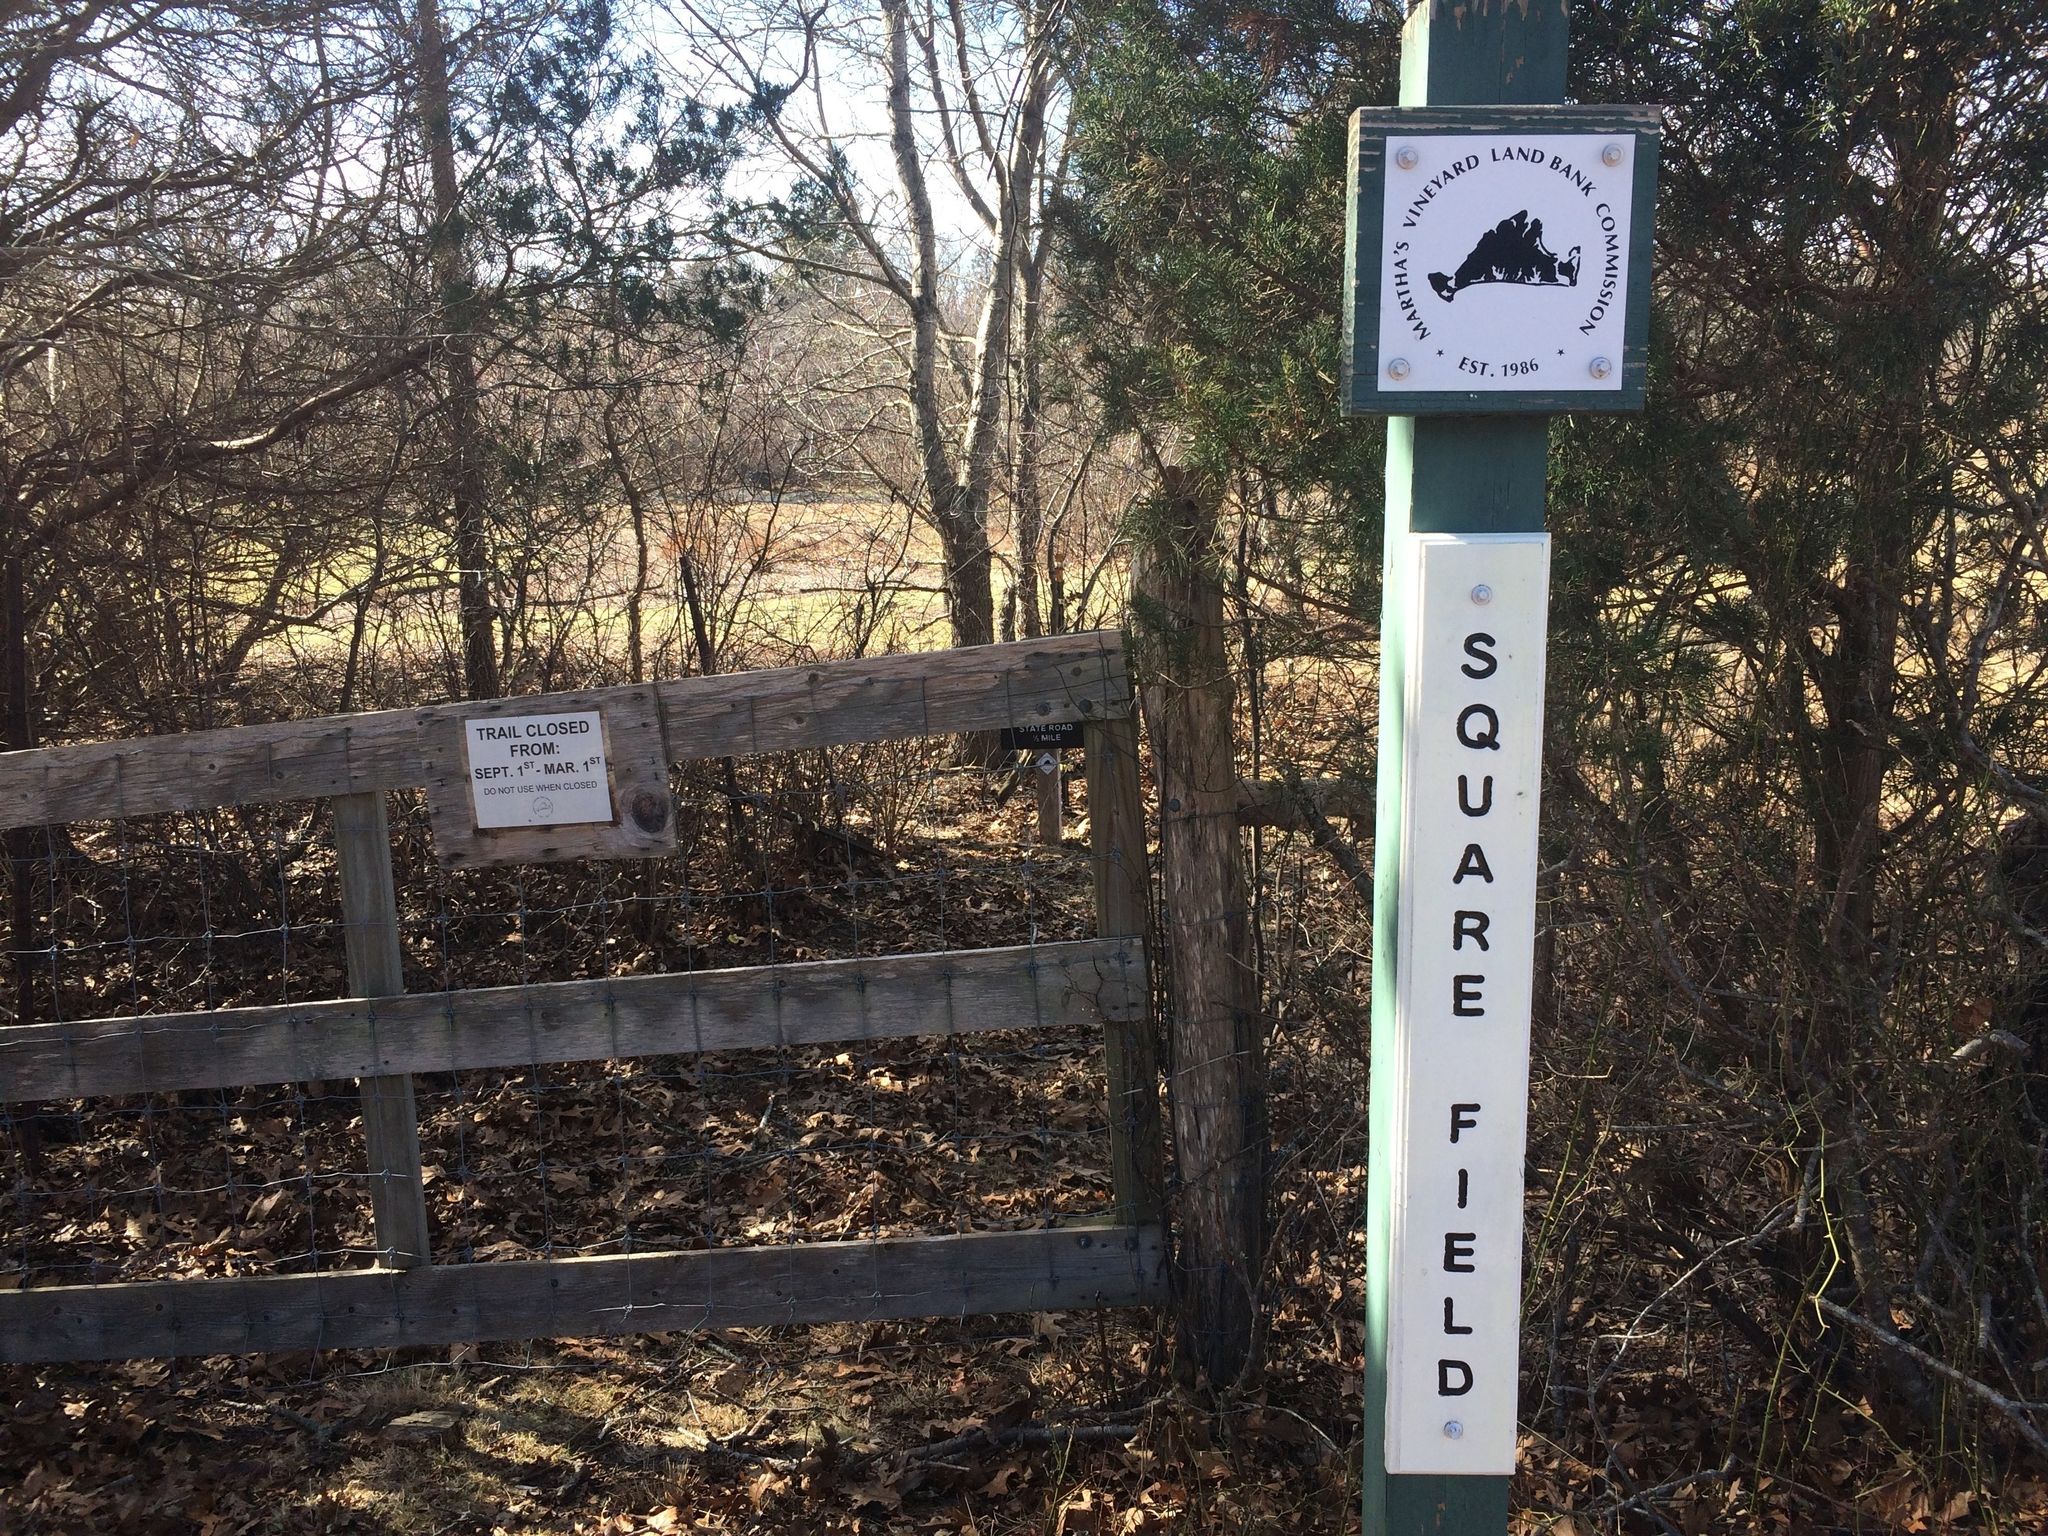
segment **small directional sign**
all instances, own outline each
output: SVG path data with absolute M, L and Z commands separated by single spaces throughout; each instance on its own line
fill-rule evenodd
M 1641 409 L 1643 399 L 1649 264 L 1658 138 L 1654 109 L 1552 108 L 1360 111 L 1353 117 L 1345 408 L 1353 414 Z
M 1081 748 L 1085 742 L 1083 721 L 1072 721 L 1007 727 L 1002 732 L 1004 749 L 1010 751 L 1031 751 L 1041 749 Z

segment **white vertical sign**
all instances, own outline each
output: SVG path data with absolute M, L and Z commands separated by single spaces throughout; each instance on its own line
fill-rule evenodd
M 1394 1071 L 1380 1080 L 1396 1084 L 1391 1201 L 1386 1467 L 1395 1474 L 1505 1475 L 1514 1471 L 1523 1211 L 1549 537 L 1533 535 L 1409 535 L 1409 647 L 1406 658 Z

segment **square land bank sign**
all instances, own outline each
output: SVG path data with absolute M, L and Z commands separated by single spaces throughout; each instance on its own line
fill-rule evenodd
M 1352 122 L 1345 405 L 1351 415 L 1639 409 L 1642 404 L 1657 138 L 1655 109 L 1528 108 L 1360 111 Z

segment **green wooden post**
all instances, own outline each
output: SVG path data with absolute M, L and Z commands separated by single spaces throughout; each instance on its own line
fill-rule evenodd
M 1392 417 L 1388 420 L 1383 613 L 1375 862 L 1369 1192 L 1364 1411 L 1363 1530 L 1366 1536 L 1494 1536 L 1507 1530 L 1510 1480 L 1504 1477 L 1390 1476 L 1385 1470 L 1386 1349 L 1389 1319 L 1388 1151 L 1394 1144 L 1391 1092 L 1385 1090 L 1381 1063 L 1392 1063 L 1403 750 L 1402 698 L 1408 599 L 1394 555 L 1408 532 L 1487 533 L 1543 530 L 1549 417 L 1542 415 Z M 1565 83 L 1567 8 L 1562 0 L 1424 0 L 1407 17 L 1401 61 L 1401 106 L 1560 103 Z

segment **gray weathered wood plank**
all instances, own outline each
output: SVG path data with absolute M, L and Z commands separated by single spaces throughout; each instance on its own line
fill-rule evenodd
M 949 664 L 935 668 L 932 656 L 913 654 L 740 675 L 737 679 L 684 679 L 659 684 L 672 755 L 680 759 L 754 754 L 818 746 L 996 729 L 1005 726 L 1122 717 L 1130 711 L 1130 690 L 1120 637 L 1116 632 L 1098 632 L 941 653 Z M 747 687 L 704 688 L 705 681 L 746 682 Z
M 1116 937 L 1036 945 L 656 975 L 45 1024 L 0 1029 L 0 1102 L 8 1102 L 592 1060 L 985 1031 L 1080 1026 L 1142 1016 L 1148 993 L 1142 940 Z
M 658 683 L 671 761 L 995 729 L 1007 725 L 1125 717 L 1132 707 L 1120 636 L 1104 631 L 976 647 Z M 428 774 L 417 741 L 417 710 L 406 709 L 0 754 L 0 829 L 423 786 Z M 548 710 L 550 695 L 520 701 L 537 712 Z
M 403 964 L 385 795 L 373 792 L 335 796 L 333 807 L 348 983 L 353 996 L 372 1000 L 404 992 Z M 367 1164 L 377 1242 L 388 1266 L 401 1269 L 428 1262 L 429 1248 L 415 1093 L 410 1075 L 363 1076 L 360 1086 Z
M 1098 934 L 1141 946 L 1148 927 L 1149 872 L 1135 720 L 1091 724 L 1084 732 L 1093 882 Z M 1120 1016 L 1104 1018 L 1104 1036 L 1112 1176 L 1119 1219 L 1134 1225 L 1163 1222 L 1166 1203 L 1163 1142 L 1156 1041 L 1148 994 L 1140 994 L 1139 1003 Z
M 1163 1239 L 1157 1227 L 1084 1227 L 848 1241 L 285 1276 L 137 1282 L 0 1291 L 0 1364 L 327 1349 L 375 1350 L 465 1342 L 1017 1312 L 1151 1303 L 1164 1297 Z

